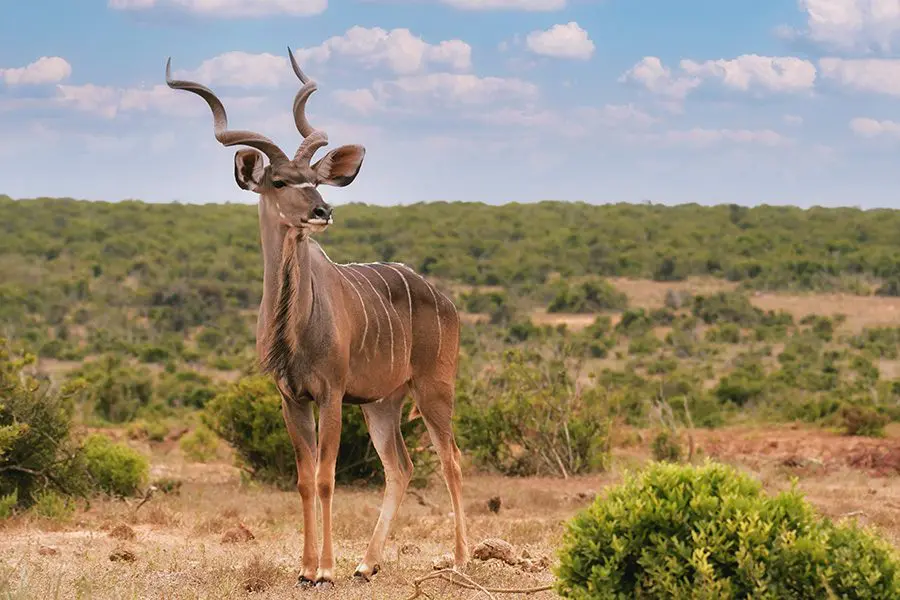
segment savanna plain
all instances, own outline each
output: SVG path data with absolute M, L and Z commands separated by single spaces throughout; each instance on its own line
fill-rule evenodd
M 560 547 L 569 521 L 633 473 L 652 463 L 703 465 L 707 460 L 734 466 L 760 482 L 771 495 L 795 486 L 822 517 L 855 522 L 900 548 L 900 211 L 742 206 L 599 205 L 563 202 L 485 206 L 465 202 L 425 203 L 402 207 L 337 206 L 334 226 L 317 239 L 335 262 L 402 261 L 424 275 L 457 304 L 463 320 L 454 427 L 464 460 L 464 500 L 471 544 L 478 551 L 464 572 L 468 582 L 502 591 L 548 587 L 530 598 L 561 597 L 554 586 Z M 413 598 L 417 580 L 433 573 L 454 543 L 450 501 L 422 420 L 403 421 L 415 475 L 395 521 L 380 571 L 368 584 L 350 578 L 364 552 L 381 507 L 383 474 L 357 406 L 345 406 L 334 510 L 337 585 L 328 591 L 295 588 L 302 550 L 300 499 L 279 397 L 269 378 L 259 375 L 254 356 L 256 311 L 263 285 L 255 206 L 84 202 L 71 199 L 0 199 L 0 598 Z M 443 579 L 420 582 L 421 598 L 489 597 Z

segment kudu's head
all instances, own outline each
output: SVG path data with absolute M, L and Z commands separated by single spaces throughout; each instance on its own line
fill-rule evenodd
M 214 131 L 216 139 L 225 146 L 245 145 L 251 148 L 236 151 L 234 161 L 234 175 L 238 187 L 260 194 L 260 202 L 270 202 L 284 225 L 314 231 L 323 231 L 332 221 L 332 207 L 326 203 L 317 189 L 320 184 L 342 187 L 349 185 L 357 176 L 365 155 L 365 148 L 360 145 L 345 145 L 331 150 L 315 163 L 310 163 L 317 150 L 328 144 L 327 133 L 311 126 L 305 114 L 306 104 L 310 96 L 317 88 L 317 84 L 308 78 L 299 67 L 293 54 L 288 47 L 291 66 L 303 85 L 294 98 L 293 113 L 297 129 L 304 138 L 293 158 L 289 158 L 272 140 L 258 133 L 240 130 L 228 130 L 226 111 L 218 97 L 206 86 L 192 81 L 171 80 L 171 57 L 166 63 L 166 82 L 170 88 L 190 91 L 202 97 L 210 107 L 214 118 Z M 263 153 L 269 160 L 269 165 L 264 164 Z

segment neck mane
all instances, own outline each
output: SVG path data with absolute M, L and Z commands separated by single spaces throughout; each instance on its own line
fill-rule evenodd
M 303 331 L 307 327 L 312 309 L 312 277 L 308 234 L 301 230 L 283 225 L 277 217 L 276 211 L 272 211 L 265 197 L 260 197 L 260 230 L 264 264 L 264 287 L 257 329 L 257 350 L 261 370 L 280 377 L 287 371 L 289 363 L 298 350 Z

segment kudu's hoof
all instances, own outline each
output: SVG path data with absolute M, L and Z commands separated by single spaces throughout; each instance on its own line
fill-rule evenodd
M 296 587 L 304 589 L 310 589 L 317 585 L 315 581 L 302 575 L 300 575 L 297 580 Z
M 380 570 L 380 566 L 376 564 L 372 567 L 371 572 L 367 574 L 364 569 L 363 571 L 358 567 L 354 573 L 353 578 L 355 581 L 367 583 L 371 581 L 372 577 L 377 574 Z
M 328 580 L 322 580 L 315 583 L 315 587 L 317 590 L 321 590 L 325 591 L 333 589 L 335 587 L 333 582 Z

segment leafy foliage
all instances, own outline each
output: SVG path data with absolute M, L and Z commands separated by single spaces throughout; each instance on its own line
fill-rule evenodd
M 553 313 L 565 312 L 572 313 L 593 313 L 608 310 L 618 310 L 626 308 L 628 304 L 627 296 L 606 281 L 595 279 L 586 279 L 573 284 L 569 284 L 561 281 L 554 285 L 556 292 L 555 296 L 548 307 L 548 312 Z
M 655 463 L 640 473 L 632 475 L 570 521 L 560 555 L 558 590 L 563 597 L 576 599 L 675 598 L 731 599 L 894 598 L 900 596 L 900 562 L 895 550 L 888 543 L 853 525 L 836 524 L 818 518 L 809 504 L 794 489 L 770 498 L 758 482 L 726 466 L 710 463 L 697 467 Z
M 577 474 L 605 468 L 608 460 L 608 414 L 602 397 L 595 393 L 583 393 L 576 385 L 563 351 L 545 363 L 542 356 L 517 350 L 504 351 L 499 369 L 486 372 L 474 381 L 466 383 L 460 393 L 457 422 L 457 434 L 462 444 L 475 458 L 479 464 L 508 475 Z
M 234 447 L 244 466 L 256 479 L 287 488 L 296 485 L 296 472 L 293 448 L 283 420 L 281 397 L 270 376 L 252 375 L 240 379 L 212 400 L 206 408 L 207 424 L 220 436 Z M 360 407 L 344 406 L 342 412 L 342 429 L 336 476 L 338 482 L 347 483 L 362 480 L 383 481 L 383 468 L 372 445 Z M 408 442 L 417 439 L 425 427 L 418 421 L 404 424 L 403 433 Z M 418 452 L 410 452 L 413 461 L 417 463 Z
M 84 440 L 83 449 L 87 470 L 97 489 L 110 495 L 123 497 L 134 495 L 146 482 L 149 472 L 149 460 L 139 452 L 123 444 L 117 443 L 103 434 L 92 434 Z
M 0 497 L 4 505 L 16 504 L 21 507 L 27 507 L 34 503 L 43 491 L 52 490 L 70 494 L 84 494 L 87 490 L 87 480 L 83 475 L 83 462 L 77 445 L 71 438 L 71 425 L 73 406 L 71 389 L 65 389 L 58 393 L 51 392 L 47 386 L 26 373 L 24 368 L 35 360 L 31 354 L 15 359 L 5 339 L 0 338 Z

